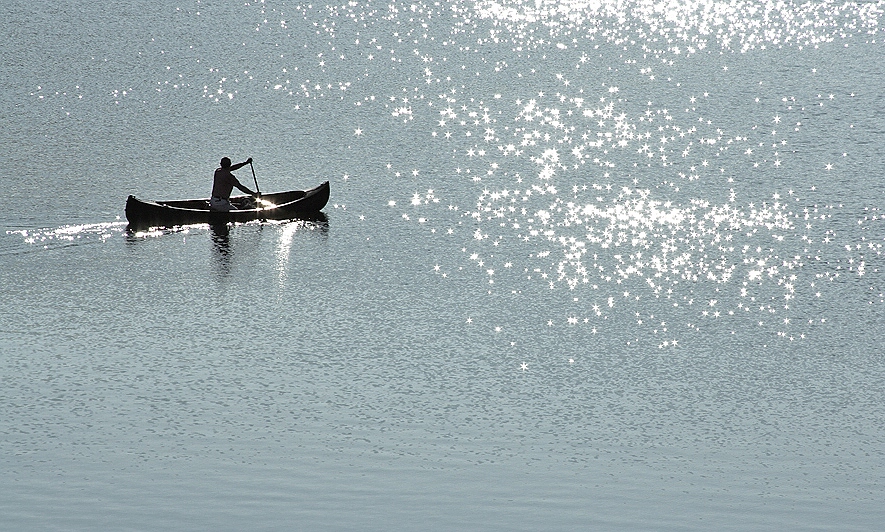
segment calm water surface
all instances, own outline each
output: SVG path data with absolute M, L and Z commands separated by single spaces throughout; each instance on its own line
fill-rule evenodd
M 13 530 L 178 529 L 425 530 L 877 530 L 885 520 L 885 386 L 883 293 L 885 66 L 880 3 L 504 2 L 306 4 L 270 0 L 234 6 L 169 0 L 147 6 L 132 2 L 4 3 L 0 146 L 6 166 L 0 231 L 0 528 Z M 127 195 L 159 199 L 207 197 L 212 172 L 221 156 L 253 160 L 262 191 L 308 188 L 328 179 L 333 185 L 327 220 L 129 232 L 123 211 Z

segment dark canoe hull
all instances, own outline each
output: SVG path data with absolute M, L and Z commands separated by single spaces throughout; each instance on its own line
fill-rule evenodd
M 225 224 L 231 222 L 245 222 L 257 220 L 281 220 L 310 217 L 319 213 L 327 204 L 330 193 L 329 181 L 307 191 L 293 191 L 262 195 L 262 199 L 273 204 L 271 208 L 265 204 L 260 208 L 244 208 L 227 212 L 209 211 L 207 199 L 164 201 L 153 202 L 140 200 L 134 196 L 129 196 L 125 211 L 130 228 L 138 230 L 153 227 L 168 227 L 197 224 Z M 231 204 L 245 207 L 248 196 L 231 197 Z

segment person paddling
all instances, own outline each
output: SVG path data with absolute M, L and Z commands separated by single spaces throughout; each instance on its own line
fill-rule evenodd
M 219 211 L 223 211 L 238 210 L 235 206 L 230 203 L 230 196 L 234 187 L 253 197 L 257 196 L 257 194 L 241 184 L 231 172 L 253 162 L 251 157 L 244 162 L 232 165 L 231 160 L 227 157 L 223 157 L 220 162 L 220 168 L 215 169 L 213 187 L 210 200 L 210 210 Z

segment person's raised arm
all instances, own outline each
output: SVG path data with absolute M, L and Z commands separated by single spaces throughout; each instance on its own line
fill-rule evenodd
M 248 164 L 251 164 L 252 160 L 251 156 L 250 158 L 245 161 L 244 162 L 232 165 L 229 170 L 234 171 Z

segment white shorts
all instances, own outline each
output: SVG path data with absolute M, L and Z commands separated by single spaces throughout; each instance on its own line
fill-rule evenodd
M 230 202 L 228 199 L 212 196 L 209 201 L 210 210 L 216 211 L 220 211 L 225 212 L 233 210 L 238 210 Z

